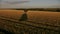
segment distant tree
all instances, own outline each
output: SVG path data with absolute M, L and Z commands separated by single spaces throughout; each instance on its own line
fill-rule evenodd
M 60 10 L 58 9 L 55 11 L 60 12 Z
M 43 8 L 39 9 L 42 11 L 43 11 Z

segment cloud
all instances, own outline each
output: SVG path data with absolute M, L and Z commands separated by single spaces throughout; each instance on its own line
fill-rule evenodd
M 23 4 L 29 2 L 29 0 L 7 0 L 9 1 L 5 0 L 0 3 L 1 7 L 0 8 L 13 8 L 18 7 Z
M 5 3 L 13 4 L 17 4 L 26 3 L 30 1 L 16 1 L 14 2 L 7 2 Z

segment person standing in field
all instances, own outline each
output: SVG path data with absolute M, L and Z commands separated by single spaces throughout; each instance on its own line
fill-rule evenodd
M 24 14 L 22 14 L 21 19 L 20 17 L 19 21 L 27 21 L 28 17 L 27 14 L 27 10 L 24 10 Z

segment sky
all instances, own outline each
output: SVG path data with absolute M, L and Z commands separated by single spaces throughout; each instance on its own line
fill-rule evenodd
M 60 0 L 0 0 L 0 8 L 60 8 Z M 29 1 L 27 2 L 24 1 Z

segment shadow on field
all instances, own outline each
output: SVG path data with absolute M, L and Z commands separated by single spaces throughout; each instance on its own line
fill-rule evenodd
M 0 34 L 15 34 L 12 32 L 8 31 L 4 29 L 0 29 Z
M 28 18 L 27 13 L 23 13 L 25 14 L 22 14 L 21 19 L 20 17 L 19 21 L 27 21 Z

